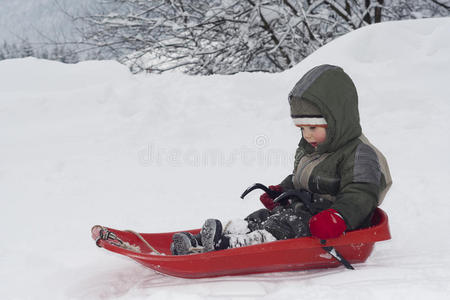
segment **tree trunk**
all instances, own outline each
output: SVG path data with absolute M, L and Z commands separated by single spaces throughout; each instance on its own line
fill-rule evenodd
M 364 16 L 363 15 L 363 19 L 367 24 L 371 24 L 372 23 L 372 19 L 370 15 L 370 11 L 368 10 L 366 10 L 370 7 L 371 3 L 371 0 L 365 0 L 365 8 L 366 12 Z
M 379 0 L 377 1 L 379 5 L 375 9 L 375 23 L 380 23 L 382 20 L 382 7 L 384 4 L 384 0 Z

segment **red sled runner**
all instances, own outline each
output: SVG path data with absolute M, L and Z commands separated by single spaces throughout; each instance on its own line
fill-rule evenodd
M 174 232 L 164 233 L 138 233 L 131 231 L 122 231 L 96 225 L 92 229 L 92 237 L 98 246 L 113 252 L 127 256 L 141 264 L 163 274 L 186 278 L 199 278 L 271 272 L 289 271 L 338 267 L 342 264 L 332 254 L 333 250 L 337 252 L 350 263 L 363 263 L 370 256 L 375 242 L 391 239 L 390 235 L 387 214 L 377 207 L 370 227 L 348 232 L 339 238 L 327 240 L 326 245 L 321 244 L 320 240 L 310 237 L 282 240 L 244 247 L 187 255 L 171 255 L 170 246 Z M 196 234 L 201 230 L 199 229 L 186 231 Z

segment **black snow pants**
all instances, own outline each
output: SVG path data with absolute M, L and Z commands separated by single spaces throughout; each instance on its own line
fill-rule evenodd
M 277 240 L 281 240 L 301 237 L 310 236 L 309 226 L 308 224 L 312 215 L 330 207 L 333 202 L 325 200 L 326 201 L 316 202 L 312 203 L 313 208 L 311 213 L 302 203 L 293 201 L 286 205 L 282 206 L 276 206 L 273 210 L 263 209 L 258 210 L 248 215 L 245 219 L 248 223 L 248 227 L 250 231 L 261 230 L 265 230 L 272 234 Z

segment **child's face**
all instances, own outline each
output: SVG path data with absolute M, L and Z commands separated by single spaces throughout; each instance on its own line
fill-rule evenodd
M 325 141 L 326 139 L 326 128 L 322 127 L 314 126 L 300 126 L 302 133 L 304 139 L 315 148 L 321 143 Z

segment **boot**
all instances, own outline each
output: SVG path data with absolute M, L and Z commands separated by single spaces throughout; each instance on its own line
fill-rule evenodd
M 209 219 L 205 221 L 200 232 L 201 238 L 201 243 L 204 248 L 204 252 L 215 251 L 213 250 L 224 249 L 222 244 L 221 246 L 222 238 L 222 225 L 220 221 L 216 219 Z
M 173 255 L 184 255 L 201 252 L 201 250 L 195 237 L 195 236 L 190 233 L 186 232 L 182 232 L 180 233 L 175 233 L 172 238 L 173 242 L 172 241 L 170 249 Z

